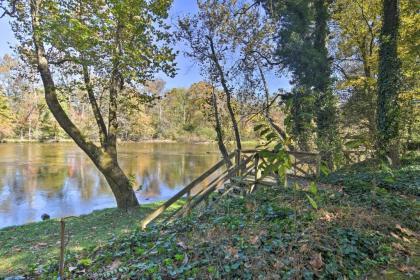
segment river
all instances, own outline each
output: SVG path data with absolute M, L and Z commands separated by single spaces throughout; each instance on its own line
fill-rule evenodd
M 74 143 L 50 143 L 46 144 L 34 143 L 0 144 L 0 228 L 32 222 L 41 220 L 41 215 L 45 213 L 54 218 L 76 215 L 87 214 L 95 210 L 117 206 L 113 195 L 105 180 L 90 160 Z M 183 187 L 219 160 L 219 154 L 216 145 L 206 144 L 154 143 L 125 143 L 119 145 L 119 162 L 125 172 L 135 184 L 136 194 L 140 203 L 149 203 L 155 201 L 168 199 Z

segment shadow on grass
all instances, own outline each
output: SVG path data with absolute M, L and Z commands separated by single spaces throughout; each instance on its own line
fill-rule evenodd
M 58 218 L 46 221 L 19 226 L 9 227 L 0 230 L 0 279 L 5 276 L 23 274 L 27 272 L 50 259 L 58 258 L 59 254 L 60 238 L 60 223 Z M 137 209 L 133 210 L 128 213 L 114 208 L 106 209 L 95 211 L 90 214 L 77 217 L 70 217 L 66 218 L 66 236 L 70 236 L 67 248 L 67 250 L 75 252 L 102 245 L 114 236 L 129 233 L 140 225 L 141 220 L 161 204 L 161 202 L 150 204 L 146 204 Z M 183 204 L 182 200 L 169 209 L 168 213 L 172 211 Z

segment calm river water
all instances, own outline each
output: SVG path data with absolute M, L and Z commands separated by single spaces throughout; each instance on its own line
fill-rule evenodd
M 116 206 L 114 198 L 105 180 L 89 159 L 78 147 L 71 143 L 60 143 L 38 144 L 0 144 L 0 228 L 8 226 L 17 225 L 40 220 L 43 213 L 47 213 L 53 218 L 90 213 L 94 210 Z M 136 193 L 141 204 L 145 203 L 167 199 L 219 160 L 217 145 L 197 144 L 157 143 L 130 143 L 119 145 L 119 158 L 120 164 L 125 172 L 136 181 L 136 190 L 141 187 Z

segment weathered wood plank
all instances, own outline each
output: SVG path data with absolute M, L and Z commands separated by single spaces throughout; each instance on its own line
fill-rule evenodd
M 197 178 L 195 179 L 189 184 L 175 195 L 168 200 L 157 209 L 145 218 L 141 223 L 142 230 L 143 229 L 148 225 L 146 224 L 148 224 L 156 218 L 174 203 L 187 193 L 192 190 L 195 186 L 202 182 L 202 181 L 213 173 L 225 164 L 225 161 L 222 159 L 212 167 Z M 229 156 L 229 159 L 233 159 L 231 158 L 234 157 L 235 153 L 231 153 Z

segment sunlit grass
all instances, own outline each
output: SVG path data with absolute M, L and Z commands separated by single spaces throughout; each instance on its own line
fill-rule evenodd
M 32 223 L 25 225 L 5 228 L 0 230 L 0 278 L 10 275 L 16 275 L 25 273 L 50 259 L 58 258 L 59 254 L 60 238 L 60 224 L 59 219 L 53 219 L 44 222 Z M 128 233 L 139 226 L 140 221 L 149 213 L 162 203 L 157 203 L 142 205 L 140 208 L 127 213 L 114 208 L 95 211 L 90 214 L 77 217 L 72 217 L 66 218 L 66 231 L 69 238 L 67 249 L 71 251 L 76 252 L 103 244 L 112 237 Z M 181 201 L 172 207 L 172 209 L 180 206 L 183 202 Z

